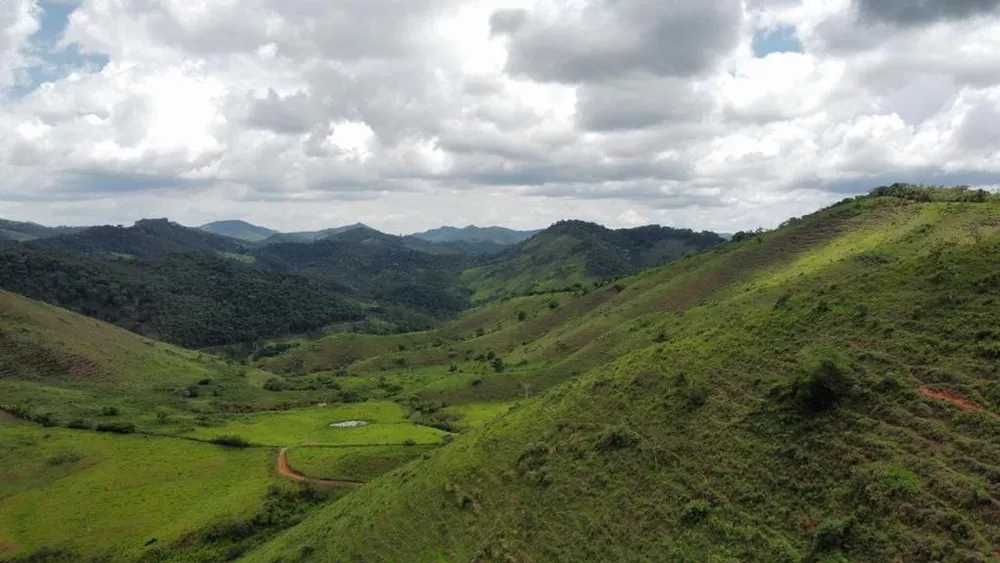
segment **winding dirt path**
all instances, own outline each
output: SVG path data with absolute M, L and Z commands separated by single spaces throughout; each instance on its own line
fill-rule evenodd
M 358 481 L 317 479 L 308 477 L 290 466 L 287 459 L 287 446 L 280 449 L 277 462 L 277 469 L 280 475 L 293 480 L 331 487 L 345 487 L 347 488 L 360 486 L 365 483 Z

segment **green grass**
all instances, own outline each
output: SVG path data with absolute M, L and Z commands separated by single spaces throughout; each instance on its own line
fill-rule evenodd
M 433 450 L 434 446 L 415 446 L 340 447 L 334 448 L 314 447 L 296 448 L 290 449 L 287 454 L 289 464 L 295 469 L 310 477 L 334 480 L 361 481 L 369 481 Z
M 555 309 L 573 311 L 516 348 L 493 348 L 506 357 L 523 349 L 527 362 L 522 368 L 492 375 L 474 388 L 456 383 L 469 374 L 421 383 L 422 395 L 471 403 L 516 380 L 537 383 L 536 392 L 509 411 L 430 454 L 368 484 L 247 557 L 250 562 L 354 560 L 375 561 L 509 560 L 720 561 L 987 561 L 1000 546 L 1000 492 L 1000 382 L 997 369 L 1000 335 L 995 315 L 1000 293 L 994 258 L 1000 253 L 1000 205 L 866 198 L 841 204 L 767 233 L 623 281 L 613 294 L 586 295 Z M 925 394 L 924 390 L 953 393 L 979 406 L 972 412 Z M 472 348 L 478 340 L 514 345 L 505 328 L 461 344 Z M 430 370 L 432 358 L 423 351 L 402 351 L 405 362 Z
M 274 446 L 317 445 L 353 446 L 358 445 L 399 445 L 411 440 L 418 444 L 438 444 L 447 433 L 436 429 L 417 425 L 405 419 L 403 407 L 391 402 L 367 402 L 348 405 L 334 405 L 289 411 L 229 417 L 221 426 L 199 427 L 185 435 L 207 440 L 217 436 L 238 435 L 254 444 Z M 331 428 L 329 424 L 349 420 L 363 420 L 370 423 L 366 426 L 351 428 Z
M 254 513 L 269 485 L 276 479 L 271 474 L 274 452 L 263 449 L 237 450 L 180 440 L 130 436 L 114 436 L 0 421 L 0 558 L 30 552 L 42 548 L 83 553 L 107 553 L 115 559 L 132 559 L 144 551 L 145 544 L 155 538 L 158 545 L 168 544 L 221 518 L 238 518 Z

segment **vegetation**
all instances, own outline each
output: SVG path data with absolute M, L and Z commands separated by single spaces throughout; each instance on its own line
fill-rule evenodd
M 466 271 L 462 279 L 477 291 L 473 299 L 482 300 L 506 297 L 539 291 L 563 290 L 567 289 L 579 291 L 591 288 L 594 282 L 632 274 L 644 268 L 661 264 L 722 243 L 723 239 L 715 233 L 704 232 L 698 233 L 685 229 L 651 226 L 629 229 L 611 230 L 595 224 L 581 221 L 560 221 L 524 242 L 497 255 L 485 263 Z
M 849 200 L 795 222 L 628 279 L 561 304 L 546 317 L 513 320 L 502 327 L 454 345 L 458 371 L 403 392 L 460 404 L 498 394 L 519 402 L 504 415 L 352 493 L 250 555 L 248 561 L 305 560 L 561 560 L 988 561 L 999 544 L 1000 495 L 993 485 L 1000 476 L 1000 399 L 996 379 L 993 313 L 1000 289 L 992 259 L 1000 250 L 1000 206 L 956 201 L 937 193 L 928 203 L 888 195 Z M 523 355 L 527 364 L 500 374 L 477 373 L 474 386 L 464 373 L 486 346 Z M 426 348 L 393 352 L 417 378 L 449 353 L 447 343 L 439 356 Z M 377 356 L 346 367 L 353 375 L 381 362 Z M 536 391 L 526 398 L 510 380 L 533 384 Z M 367 542 L 373 536 L 394 538 L 392 542 Z
M 48 476 L 82 475 L 93 442 L 131 448 L 149 444 L 182 457 L 228 455 L 202 467 L 198 483 L 214 487 L 246 458 L 270 480 L 280 446 L 292 468 L 310 477 L 366 483 L 332 498 L 290 482 L 269 493 L 265 482 L 231 502 L 228 522 L 206 514 L 226 504 L 213 498 L 158 500 L 150 520 L 177 513 L 178 527 L 151 537 L 136 532 L 110 560 L 385 561 L 989 561 L 1000 546 L 1000 443 L 999 333 L 994 318 L 1000 287 L 994 259 L 1000 252 L 1000 206 L 991 193 L 893 185 L 787 222 L 776 230 L 753 232 L 636 275 L 492 300 L 418 333 L 314 335 L 248 345 L 240 362 L 179 350 L 49 306 L 0 292 L 0 313 L 0 440 L 19 427 L 74 439 L 30 454 L 31 474 L 1 481 L 0 514 L 9 513 L 8 492 Z M 69 532 L 73 547 L 11 522 L 0 548 L 18 555 L 65 549 L 79 561 L 110 549 L 89 534 Z M 345 241 L 389 248 L 397 244 L 357 228 Z M 94 496 L 123 514 L 130 487 Z M 133 424 L 133 434 L 98 433 L 97 424 Z M 47 492 L 30 503 L 47 511 L 62 497 Z M 520 284 L 502 276 L 477 297 Z M 403 268 L 396 280 L 429 274 Z M 546 238 L 543 233 L 520 245 L 518 253 Z

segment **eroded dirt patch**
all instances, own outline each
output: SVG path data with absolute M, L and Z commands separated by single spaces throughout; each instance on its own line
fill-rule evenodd
M 964 398 L 957 394 L 947 390 L 936 390 L 932 389 L 927 386 L 921 386 L 918 391 L 925 397 L 932 399 L 943 400 L 951 403 L 966 411 L 980 411 L 985 410 L 974 402 Z
M 363 482 L 339 480 L 332 480 L 311 478 L 306 476 L 300 472 L 293 469 L 289 464 L 287 458 L 287 448 L 281 448 L 279 452 L 277 467 L 279 473 L 283 476 L 294 480 L 332 487 L 355 487 L 364 483 Z

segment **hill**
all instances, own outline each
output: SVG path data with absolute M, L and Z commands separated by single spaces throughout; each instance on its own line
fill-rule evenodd
M 599 280 L 629 275 L 647 267 L 657 265 L 721 244 L 724 240 L 716 234 L 707 232 L 696 233 L 691 230 L 654 226 L 615 230 L 583 221 L 560 221 L 523 242 L 491 257 L 484 264 L 468 269 L 461 279 L 475 290 L 474 300 L 485 300 L 533 292 L 559 290 L 572 286 L 588 286 Z
M 492 243 L 502 246 L 508 246 L 523 242 L 538 232 L 537 230 L 527 231 L 519 231 L 496 226 L 486 227 L 479 227 L 471 225 L 462 228 L 446 226 L 410 235 L 431 242 L 445 242 Z
M 61 234 L 68 234 L 84 229 L 83 227 L 47 227 L 35 223 L 11 221 L 0 219 L 0 240 L 5 240 L 24 241 L 57 236 Z
M 331 504 L 245 559 L 250 562 L 301 561 L 989 561 L 1000 547 L 1000 441 L 1000 387 L 996 365 L 998 339 L 994 311 L 1000 291 L 994 263 L 1000 248 L 1000 203 L 992 196 L 972 204 L 967 191 L 942 192 L 910 188 L 846 201 L 767 233 L 758 233 L 578 296 L 522 297 L 480 308 L 437 332 L 369 342 L 336 359 L 353 379 L 377 373 L 381 385 L 399 384 L 430 415 L 467 411 L 484 401 L 514 401 L 505 414 Z M 299 358 L 346 349 L 320 342 Z
M 106 226 L 91 227 L 81 231 L 26 243 L 30 246 L 54 250 L 131 259 L 156 260 L 162 259 L 172 254 L 181 253 L 239 254 L 245 251 L 246 243 L 233 239 L 182 226 L 164 219 L 142 219 L 130 227 Z
M 82 254 L 21 243 L 0 245 L 0 287 L 106 321 L 141 334 L 190 347 L 212 346 L 315 330 L 336 322 L 361 320 L 366 316 L 363 306 L 348 295 L 349 291 L 328 282 L 289 272 L 266 271 L 241 262 L 209 254 L 170 254 L 158 260 L 116 259 L 101 255 Z M 121 247 L 155 256 L 163 248 L 155 238 L 142 236 L 138 242 L 153 241 L 142 246 Z M 56 246 L 78 247 L 62 239 Z
M 269 237 L 263 240 L 263 244 L 271 244 L 297 242 L 302 243 L 314 242 L 337 234 L 342 233 L 356 229 L 362 229 L 375 230 L 361 223 L 354 224 L 316 231 L 307 231 L 284 233 L 276 233 Z
M 258 242 L 278 233 L 277 231 L 263 227 L 257 226 L 241 220 L 228 220 L 209 223 L 198 227 L 198 229 L 207 232 L 218 235 L 250 242 Z

